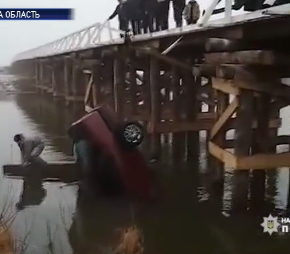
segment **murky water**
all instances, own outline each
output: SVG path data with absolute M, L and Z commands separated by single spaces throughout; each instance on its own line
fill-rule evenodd
M 77 187 L 59 188 L 60 183 L 37 183 L 27 189 L 22 180 L 5 178 L 1 179 L 0 192 L 0 208 L 9 203 L 9 212 L 18 212 L 11 230 L 17 238 L 20 245 L 25 241 L 27 245 L 26 253 L 30 254 L 49 253 L 51 247 L 56 254 L 80 253 L 84 254 L 91 249 L 97 253 L 109 253 L 110 248 L 115 247 L 118 229 L 136 224 L 144 231 L 145 253 L 151 254 L 202 253 L 269 253 L 276 254 L 289 253 L 290 239 L 267 237 L 262 231 L 261 218 L 257 218 L 250 213 L 228 218 L 222 215 L 218 199 L 212 199 L 208 192 L 207 185 L 205 154 L 201 153 L 200 163 L 195 165 L 191 164 L 170 166 L 164 163 L 155 166 L 156 170 L 160 172 L 164 194 L 161 202 L 149 204 L 133 204 L 126 200 L 118 200 L 102 198 L 78 197 Z M 48 144 L 43 154 L 44 159 L 51 161 L 72 159 L 70 143 L 66 136 L 66 128 L 75 117 L 71 108 L 67 109 L 63 105 L 54 103 L 51 99 L 40 98 L 33 96 L 24 95 L 16 97 L 2 97 L 0 103 L 0 116 L 2 124 L 0 138 L 1 142 L 0 165 L 20 162 L 20 155 L 16 146 L 12 144 L 12 138 L 15 133 L 37 134 L 43 137 Z M 280 169 L 276 175 L 274 171 L 268 174 L 267 201 L 278 211 L 283 211 L 287 206 L 288 174 L 287 169 Z M 230 210 L 231 184 L 231 172 L 227 172 L 225 192 L 222 203 L 224 211 Z M 281 129 L 281 134 L 287 134 L 287 109 L 283 114 L 286 119 Z M 23 186 L 28 194 L 21 200 Z M 49 239 L 53 239 L 53 246 L 49 245 Z

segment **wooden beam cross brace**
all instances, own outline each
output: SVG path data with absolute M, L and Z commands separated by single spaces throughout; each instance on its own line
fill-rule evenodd
M 236 111 L 239 105 L 239 102 L 237 98 L 236 97 L 226 109 L 212 128 L 210 135 L 210 139 L 213 139 L 221 130 L 224 125 L 229 121 L 231 117 Z

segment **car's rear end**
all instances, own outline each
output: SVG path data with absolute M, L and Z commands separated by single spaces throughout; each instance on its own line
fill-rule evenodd
M 121 122 L 114 111 L 106 107 L 99 107 L 92 111 L 76 122 L 72 124 L 69 132 L 71 137 L 74 139 L 84 139 L 92 146 L 97 148 L 107 160 L 110 160 L 110 164 L 113 165 L 118 173 L 127 193 L 132 197 L 143 199 L 150 199 L 152 194 L 152 190 L 150 170 L 144 158 L 138 149 L 131 144 L 126 142 L 126 141 L 122 135 L 122 130 L 125 123 Z

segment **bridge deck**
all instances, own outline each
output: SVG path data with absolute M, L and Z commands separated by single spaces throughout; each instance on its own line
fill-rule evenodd
M 136 43 L 164 39 L 174 39 L 175 37 L 192 35 L 193 36 L 202 33 L 207 33 L 208 36 L 222 37 L 226 38 L 233 37 L 237 39 L 247 36 L 241 31 L 247 26 L 249 32 L 250 29 L 253 32 L 248 33 L 248 36 L 267 35 L 275 36 L 275 33 L 280 32 L 287 33 L 290 29 L 289 25 L 285 21 L 289 21 L 290 13 L 290 3 L 266 9 L 240 15 L 233 16 L 228 19 L 223 18 L 210 21 L 206 24 L 199 24 L 166 30 L 149 34 L 143 34 L 135 36 L 131 40 Z M 109 23 L 100 24 L 99 22 L 88 27 L 55 41 L 21 53 L 17 55 L 13 60 L 14 62 L 36 58 L 44 58 L 68 53 L 81 51 L 101 47 L 117 45 L 124 43 L 124 39 L 119 38 L 119 30 L 111 28 Z M 102 39 L 102 32 L 106 27 L 108 31 L 109 40 Z M 235 31 L 228 32 L 230 28 L 235 28 Z M 216 31 L 212 36 L 211 31 Z M 221 32 L 225 32 L 223 34 L 217 35 Z M 267 26 L 271 23 L 271 27 Z

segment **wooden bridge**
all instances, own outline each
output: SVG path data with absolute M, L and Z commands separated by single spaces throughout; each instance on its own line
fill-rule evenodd
M 200 130 L 205 130 L 207 134 L 209 153 L 215 157 L 215 172 L 221 178 L 224 167 L 235 170 L 237 195 L 246 199 L 248 190 L 249 170 L 253 170 L 252 175 L 253 181 L 265 182 L 265 169 L 290 166 L 290 152 L 276 154 L 276 145 L 289 144 L 290 136 L 276 136 L 281 123 L 279 116 L 280 109 L 290 104 L 290 87 L 282 83 L 280 79 L 290 76 L 290 4 L 286 4 L 232 17 L 231 0 L 226 1 L 224 18 L 208 21 L 218 2 L 215 0 L 198 22 L 198 24 L 149 34 L 144 34 L 133 37 L 120 38 L 120 31 L 111 28 L 108 22 L 96 24 L 55 41 L 31 50 L 18 54 L 13 61 L 13 69 L 21 78 L 21 84 L 32 84 L 38 93 L 65 101 L 68 106 L 75 102 L 82 103 L 87 111 L 100 104 L 110 104 L 123 118 L 145 122 L 150 135 L 153 155 L 157 158 L 161 153 L 161 135 L 171 134 L 177 155 L 182 159 L 181 151 L 186 151 L 187 159 L 196 158 Z M 235 139 L 225 140 L 226 131 L 235 129 Z M 263 192 L 264 185 L 258 184 Z M 234 148 L 232 153 L 226 148 Z

